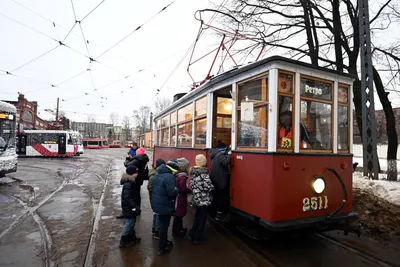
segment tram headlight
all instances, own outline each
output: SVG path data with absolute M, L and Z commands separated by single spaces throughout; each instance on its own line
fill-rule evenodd
M 9 114 L 8 117 L 9 120 L 13 120 L 14 119 L 14 115 L 13 114 Z
M 325 188 L 325 181 L 321 178 L 317 178 L 312 185 L 314 190 L 317 194 L 319 194 L 323 192 Z

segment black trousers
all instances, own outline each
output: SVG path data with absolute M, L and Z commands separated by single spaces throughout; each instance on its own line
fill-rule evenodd
M 159 219 L 160 227 L 159 232 L 160 236 L 159 243 L 159 249 L 162 250 L 166 249 L 167 244 L 168 230 L 170 222 L 171 217 L 170 213 L 169 215 L 159 215 Z
M 191 231 L 191 237 L 192 241 L 200 241 L 205 237 L 203 236 L 206 222 L 208 207 L 209 206 L 196 206 L 196 211 L 194 220 L 193 225 Z
M 181 230 L 183 229 L 183 217 L 177 216 L 175 216 L 173 221 L 173 225 L 172 230 L 174 234 L 178 234 L 179 235 Z
M 228 188 L 215 191 L 216 195 L 215 193 L 216 210 L 217 212 L 221 212 L 225 214 L 229 212 L 230 202 L 230 191 L 229 186 Z
M 141 186 L 138 186 L 136 187 L 138 198 L 136 201 L 136 205 L 141 209 L 141 193 L 140 195 L 141 190 Z

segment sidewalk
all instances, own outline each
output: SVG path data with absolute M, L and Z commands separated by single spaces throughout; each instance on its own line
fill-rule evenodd
M 173 238 L 171 233 L 172 221 L 169 230 L 169 240 L 173 241 L 174 245 L 171 252 L 162 256 L 157 256 L 158 240 L 153 239 L 151 234 L 152 218 L 147 189 L 147 181 L 143 184 L 141 193 L 142 197 L 142 215 L 138 218 L 135 229 L 137 233 L 142 239 L 141 243 L 131 248 L 118 249 L 120 234 L 124 224 L 124 220 L 118 220 L 114 217 L 121 212 L 120 197 L 121 187 L 119 184 L 120 174 L 120 170 L 112 172 L 113 177 L 110 179 L 104 201 L 104 206 L 96 240 L 96 245 L 93 259 L 92 266 L 137 266 L 144 267 L 148 266 L 177 267 L 183 266 L 194 267 L 202 267 L 225 266 L 234 267 L 269 266 L 267 261 L 244 245 L 235 237 L 229 233 L 222 230 L 215 230 L 208 221 L 205 234 L 208 238 L 208 242 L 200 245 L 193 245 L 188 238 Z M 184 226 L 190 229 L 193 221 L 194 213 L 192 208 L 184 219 Z

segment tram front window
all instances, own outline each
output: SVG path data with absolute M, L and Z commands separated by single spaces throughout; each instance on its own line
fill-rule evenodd
M 14 128 L 15 123 L 13 121 L 4 119 L 6 120 L 1 119 L 0 122 L 0 150 L 5 150 L 9 147 L 14 147 L 15 143 L 15 139 Z

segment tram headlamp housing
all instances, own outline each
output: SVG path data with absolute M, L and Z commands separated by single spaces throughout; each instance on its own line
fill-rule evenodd
M 320 177 L 318 178 L 313 182 L 312 186 L 314 190 L 317 194 L 319 194 L 323 192 L 325 188 L 325 182 L 323 178 Z
M 9 120 L 14 120 L 14 115 L 13 114 L 9 114 L 8 117 Z

